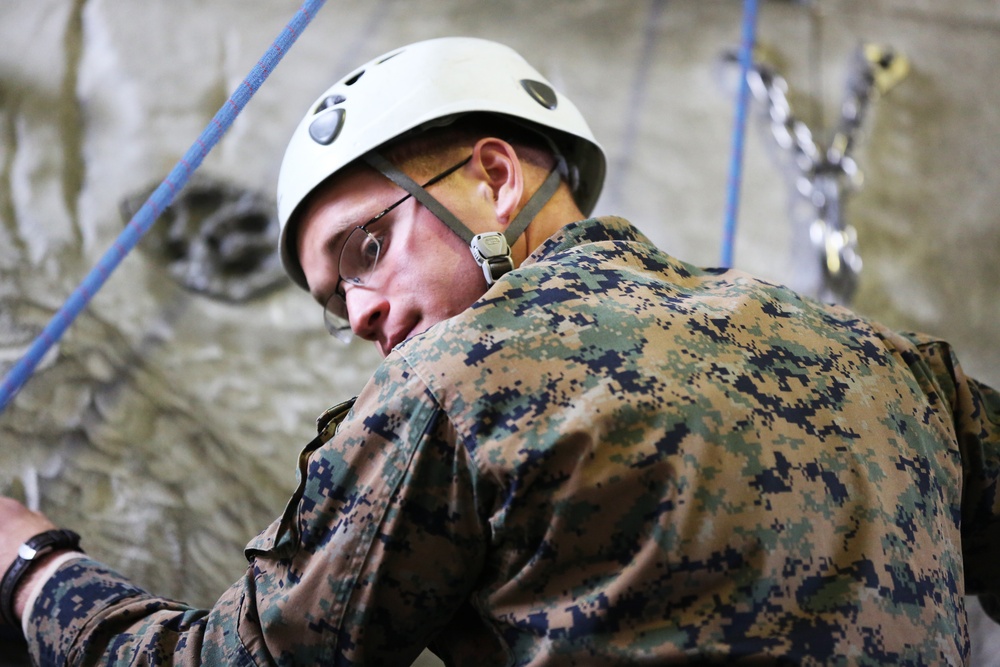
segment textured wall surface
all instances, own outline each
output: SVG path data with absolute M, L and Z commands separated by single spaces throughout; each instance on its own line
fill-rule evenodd
M 183 286 L 150 237 L 126 259 L 0 418 L 0 492 L 18 496 L 83 534 L 87 550 L 160 593 L 208 605 L 242 569 L 241 547 L 280 512 L 294 483 L 293 462 L 319 411 L 355 393 L 379 360 L 365 345 L 341 348 L 323 332 L 319 307 L 291 285 L 265 289 L 244 300 L 207 295 Z M 144 193 L 164 177 L 299 6 L 295 0 L 5 0 L 0 6 L 0 371 L 10 368 L 123 227 L 121 204 Z M 628 216 L 670 253 L 699 265 L 718 264 L 733 121 L 734 67 L 722 57 L 739 44 L 741 9 L 735 0 L 331 0 L 202 167 L 201 174 L 221 187 L 271 199 L 284 143 L 308 105 L 336 78 L 378 53 L 423 38 L 460 34 L 494 38 L 518 49 L 581 108 L 610 156 L 611 174 L 597 212 Z M 854 307 L 893 326 L 928 331 L 952 339 L 971 374 L 1000 385 L 998 291 L 1000 283 L 1000 95 L 995 64 L 1000 54 L 1000 5 L 993 0 L 815 0 L 809 3 L 762 1 L 757 39 L 788 84 L 792 110 L 821 138 L 838 120 L 851 56 L 861 42 L 888 45 L 910 60 L 909 75 L 870 106 L 853 154 L 866 179 L 843 203 L 864 263 Z M 791 183 L 757 105 L 748 128 L 735 265 L 771 280 L 795 283 L 797 266 L 811 262 L 793 242 Z M 997 627 L 976 616 L 976 665 L 998 664 Z

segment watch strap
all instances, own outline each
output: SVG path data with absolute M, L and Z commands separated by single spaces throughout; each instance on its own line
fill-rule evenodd
M 17 556 L 0 581 L 0 616 L 4 623 L 19 629 L 20 621 L 14 610 L 15 595 L 17 587 L 31 569 L 45 555 L 54 551 L 66 549 L 79 551 L 80 536 L 72 530 L 64 529 L 52 529 L 33 536 L 19 547 Z

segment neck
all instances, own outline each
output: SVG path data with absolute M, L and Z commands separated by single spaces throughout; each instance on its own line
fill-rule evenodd
M 538 213 L 511 249 L 514 265 L 518 266 L 545 241 L 563 227 L 586 217 L 577 206 L 570 192 L 568 185 L 563 182 L 549 201 Z

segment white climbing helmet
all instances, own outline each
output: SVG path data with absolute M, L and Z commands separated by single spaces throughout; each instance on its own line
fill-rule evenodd
M 569 169 L 568 180 L 578 207 L 589 216 L 602 189 L 606 165 L 605 155 L 579 111 L 572 103 L 554 90 L 544 77 L 509 46 L 477 38 L 453 37 L 428 40 L 399 48 L 366 63 L 333 85 L 316 100 L 296 129 L 285 152 L 278 179 L 277 202 L 280 230 L 280 255 L 285 270 L 299 286 L 309 289 L 288 232 L 294 213 L 309 193 L 327 178 L 382 145 L 405 134 L 441 125 L 465 113 L 484 112 L 499 114 L 533 127 L 547 137 L 561 154 Z

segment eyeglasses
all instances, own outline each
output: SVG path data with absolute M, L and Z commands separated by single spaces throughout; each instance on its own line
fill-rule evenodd
M 354 285 L 365 285 L 375 271 L 381 251 L 381 242 L 379 237 L 368 230 L 370 226 L 381 220 L 392 211 L 412 197 L 413 193 L 409 193 L 380 212 L 363 224 L 351 230 L 342 248 L 338 262 L 338 279 L 334 290 L 327 299 L 324 309 L 324 324 L 332 336 L 347 344 L 353 337 L 347 310 L 344 282 Z M 425 182 L 421 187 L 426 188 L 442 180 L 462 167 L 471 160 L 471 155 Z

